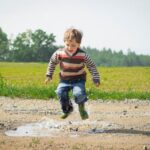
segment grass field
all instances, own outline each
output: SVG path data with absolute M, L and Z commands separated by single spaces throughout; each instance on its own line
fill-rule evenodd
M 101 74 L 101 86 L 97 89 L 92 82 L 90 73 L 88 71 L 86 87 L 88 95 L 90 99 L 116 99 L 120 100 L 128 98 L 129 99 L 135 98 L 138 99 L 150 99 L 150 67 L 98 67 L 98 70 Z M 47 63 L 8 63 L 0 62 L 0 72 L 1 76 L 0 81 L 0 95 L 9 96 L 13 96 L 29 98 L 36 98 L 43 99 L 56 98 L 55 90 L 59 81 L 58 72 L 59 74 L 59 68 L 57 67 L 53 77 L 53 81 L 47 86 L 44 84 L 45 76 L 47 65 Z

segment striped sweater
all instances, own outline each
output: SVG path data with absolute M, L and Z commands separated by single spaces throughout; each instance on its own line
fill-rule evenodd
M 58 49 L 57 51 L 53 53 L 52 57 L 51 57 L 48 65 L 47 70 L 46 76 L 52 78 L 56 65 L 59 64 L 60 66 L 60 79 L 65 80 L 73 80 L 82 79 L 86 79 L 86 77 L 85 64 L 92 76 L 93 82 L 96 83 L 100 83 L 100 76 L 96 68 L 96 66 L 89 56 L 83 50 L 79 49 L 72 55 L 69 54 L 65 49 L 66 48 L 61 48 L 63 49 Z

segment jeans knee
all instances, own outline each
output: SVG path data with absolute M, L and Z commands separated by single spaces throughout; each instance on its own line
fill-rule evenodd
M 82 92 L 80 91 L 73 91 L 73 96 L 76 97 L 80 97 L 82 94 Z
M 56 94 L 57 94 L 59 98 L 62 97 L 66 98 L 67 96 L 68 98 L 68 93 L 66 91 L 60 90 L 56 90 Z
M 73 90 L 73 96 L 78 97 L 82 95 L 83 93 L 83 89 L 79 88 L 81 87 L 76 86 Z
M 87 97 L 85 93 L 86 92 L 79 91 L 75 91 L 73 94 L 73 96 L 75 97 L 75 101 L 78 105 L 79 104 L 83 102 L 87 101 Z
M 75 97 L 75 101 L 78 105 L 79 104 L 86 102 L 88 99 L 86 95 L 81 95 L 77 97 Z

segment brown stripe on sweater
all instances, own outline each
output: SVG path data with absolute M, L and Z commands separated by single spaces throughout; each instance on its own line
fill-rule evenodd
M 77 64 L 64 62 L 61 62 L 65 68 L 69 68 L 69 67 L 73 68 L 77 68 L 85 65 L 84 64 L 84 63 Z
M 84 69 L 79 70 L 81 71 L 75 72 L 67 72 L 61 71 L 61 76 L 73 76 L 80 75 L 86 72 L 85 71 Z

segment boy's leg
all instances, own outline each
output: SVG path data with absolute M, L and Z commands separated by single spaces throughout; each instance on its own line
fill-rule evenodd
M 87 112 L 85 108 L 85 104 L 84 103 L 88 100 L 87 97 L 85 89 L 85 81 L 81 81 L 76 83 L 73 85 L 73 94 L 75 98 L 75 102 L 77 103 L 79 107 L 79 111 L 80 115 L 83 120 L 86 119 L 90 118 L 89 117 Z
M 71 101 L 69 99 L 69 94 L 68 94 L 70 90 L 70 87 L 65 83 L 60 83 L 57 88 L 56 92 L 59 98 L 60 104 L 61 104 L 61 108 L 63 112 L 61 118 L 66 119 L 64 118 L 68 117 L 69 114 L 73 111 L 73 107 Z
M 72 103 L 67 106 L 65 105 L 66 106 L 62 106 L 62 109 L 63 113 L 61 114 L 61 118 L 64 119 L 68 117 L 73 110 L 73 108 Z
M 87 111 L 85 109 L 85 104 L 83 103 L 79 104 L 78 103 L 79 108 L 79 112 L 82 119 L 83 120 L 90 118 L 89 117 Z

